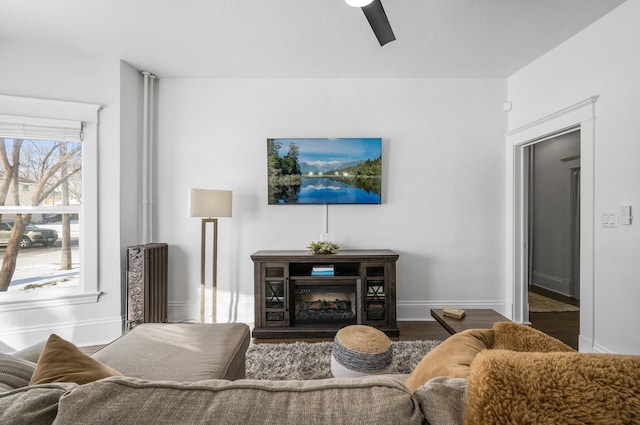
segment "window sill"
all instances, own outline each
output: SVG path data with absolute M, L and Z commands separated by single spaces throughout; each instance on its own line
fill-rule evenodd
M 82 304 L 96 303 L 103 292 L 75 292 L 77 293 L 55 294 L 41 294 L 40 296 L 15 298 L 11 299 L 0 299 L 0 313 L 7 312 L 34 309 L 46 308 Z

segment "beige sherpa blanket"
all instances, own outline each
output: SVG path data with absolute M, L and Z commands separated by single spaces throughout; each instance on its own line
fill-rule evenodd
M 543 425 L 600 424 L 605 425 L 640 424 L 640 356 L 562 352 L 554 353 L 525 353 L 502 350 L 487 350 L 477 355 L 471 367 L 466 397 L 465 425 L 506 424 L 536 424 Z

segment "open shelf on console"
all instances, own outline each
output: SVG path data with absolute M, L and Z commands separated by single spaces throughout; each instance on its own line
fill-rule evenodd
M 329 265 L 333 266 L 334 273 L 333 276 L 360 276 L 360 263 L 344 263 L 321 261 L 308 263 L 289 263 L 289 272 L 291 277 L 295 276 L 298 277 L 312 276 L 312 270 L 314 266 L 320 266 Z M 319 277 L 325 277 L 324 275 Z

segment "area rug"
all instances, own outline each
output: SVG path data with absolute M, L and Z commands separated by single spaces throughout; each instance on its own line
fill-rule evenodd
M 295 380 L 306 380 L 332 378 L 330 361 L 333 341 L 309 343 L 305 342 L 283 343 L 259 343 L 250 345 L 246 354 L 246 379 Z M 408 374 L 413 370 L 426 353 L 437 346 L 442 341 L 428 340 L 420 341 L 392 341 L 393 355 L 393 361 L 388 373 Z
M 529 312 L 533 313 L 554 312 L 573 312 L 580 311 L 579 307 L 575 306 L 556 300 L 537 294 L 538 293 L 528 292 L 529 302 Z

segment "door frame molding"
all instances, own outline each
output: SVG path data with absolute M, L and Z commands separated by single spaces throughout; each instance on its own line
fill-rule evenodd
M 599 96 L 594 96 L 505 133 L 506 141 L 506 283 L 506 290 L 507 310 L 511 312 L 511 320 L 525 324 L 528 320 L 527 279 L 527 199 L 525 199 L 525 174 L 527 167 L 524 148 L 539 140 L 572 128 L 580 130 L 581 172 L 580 206 L 581 210 L 580 247 L 580 292 L 581 296 L 579 352 L 593 352 L 594 341 L 595 299 L 594 260 L 595 200 L 594 194 L 595 182 L 595 105 Z

